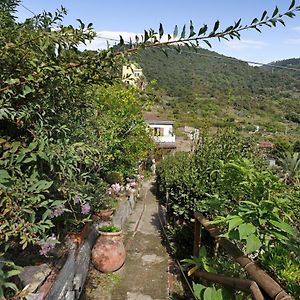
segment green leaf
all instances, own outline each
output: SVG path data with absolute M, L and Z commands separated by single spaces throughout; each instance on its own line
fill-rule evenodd
M 192 22 L 190 19 L 190 31 L 189 38 L 195 36 L 193 35 L 197 35 L 196 34 L 194 30 L 194 27 Z
M 166 49 L 163 48 L 162 51 L 165 55 L 168 59 L 168 54 L 166 50 Z
M 176 38 L 178 34 L 178 27 L 176 24 L 175 26 L 173 34 L 173 37 Z
M 5 288 L 9 288 L 15 291 L 19 290 L 18 289 L 16 285 L 14 283 L 10 282 L 6 282 L 2 283 Z
M 159 29 L 159 39 L 161 39 L 162 35 L 163 37 L 164 31 L 163 26 L 160 22 Z
M 273 18 L 278 14 L 279 10 L 277 6 L 276 7 L 274 10 L 273 15 L 272 13 L 272 18 Z
M 6 273 L 8 278 L 15 276 L 21 273 L 23 271 L 19 270 L 11 270 Z
M 203 297 L 204 300 L 215 300 L 215 297 L 216 291 L 214 287 L 207 287 L 204 292 Z
M 120 35 L 119 45 L 121 46 L 124 45 L 124 40 L 122 36 Z
M 188 276 L 191 276 L 195 271 L 199 269 L 199 266 L 197 265 L 195 266 L 188 271 Z
M 253 234 L 253 235 L 248 236 L 246 242 L 246 251 L 247 253 L 251 253 L 257 251 L 262 246 L 261 242 L 257 236 Z
M 184 39 L 185 38 L 186 30 L 186 25 L 184 25 L 181 33 L 180 39 Z
M 256 232 L 256 227 L 253 225 L 249 223 L 244 223 L 246 224 L 242 224 L 238 227 L 239 235 L 241 240 L 243 239 L 247 239 L 248 237 L 249 236 Z
M 295 5 L 295 0 L 292 0 L 292 1 L 288 9 L 289 10 L 291 10 Z
M 80 24 L 80 28 L 83 29 L 84 29 L 85 25 L 84 24 L 80 19 L 76 19 Z
M 230 26 L 226 28 L 224 32 L 228 32 L 232 30 L 233 28 L 233 26 Z
M 9 174 L 6 170 L 0 169 L 0 183 L 4 183 L 6 182 L 11 178 Z
M 223 289 L 221 288 L 216 290 L 215 291 L 214 297 L 216 297 L 213 299 L 218 300 L 224 300 L 223 295 Z
M 288 224 L 282 221 L 278 222 L 279 221 L 270 220 L 270 223 L 277 228 L 288 234 L 292 236 L 296 234 L 295 230 Z
M 207 40 L 203 40 L 203 42 L 205 42 L 211 49 L 212 47 L 211 43 Z
M 292 18 L 296 15 L 292 12 L 288 12 L 286 13 L 285 14 L 285 15 L 291 18 Z
M 203 298 L 203 294 L 205 289 L 206 289 L 206 286 L 205 286 L 201 284 L 197 284 L 193 282 L 193 290 L 195 294 L 195 295 L 199 300 Z
M 220 22 L 218 19 L 215 23 L 213 30 L 214 34 L 218 29 L 220 24 Z
M 239 27 L 241 22 L 241 17 L 236 23 L 235 21 L 234 29 L 238 28 Z
M 229 224 L 228 231 L 230 231 L 238 226 L 244 222 L 244 220 L 238 216 L 235 217 L 229 220 L 228 224 L 228 226 Z
M 48 188 L 50 188 L 53 183 L 53 181 L 40 180 L 29 188 L 28 187 L 28 192 L 38 193 L 43 192 L 48 190 Z
M 144 32 L 144 42 L 148 41 L 149 39 L 149 35 L 147 31 L 145 29 Z
M 23 96 L 25 96 L 30 93 L 34 91 L 33 90 L 30 86 L 26 85 L 23 90 Z
M 264 19 L 267 15 L 267 11 L 265 10 L 263 13 L 261 18 L 260 21 L 264 20 Z
M 202 258 L 207 256 L 207 253 L 205 245 L 204 247 L 203 245 L 199 251 L 199 258 Z
M 256 24 L 259 20 L 256 18 L 254 18 L 251 23 L 251 25 Z
M 261 33 L 261 30 L 259 28 L 255 27 L 253 27 L 254 29 Z
M 206 24 L 202 27 L 201 27 L 198 33 L 198 37 L 199 36 L 206 33 L 208 28 L 208 27 Z

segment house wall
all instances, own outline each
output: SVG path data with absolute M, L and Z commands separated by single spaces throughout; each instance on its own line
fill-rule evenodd
M 175 136 L 173 133 L 173 125 L 171 124 L 149 124 L 149 127 L 153 130 L 154 134 L 154 140 L 155 142 L 160 143 L 175 143 Z M 154 133 L 158 133 L 159 134 L 156 134 Z
M 129 65 L 131 66 L 123 66 L 122 71 L 122 80 L 127 83 L 134 85 L 136 84 L 136 80 L 141 77 L 143 76 L 142 70 L 141 68 L 137 68 L 134 64 Z

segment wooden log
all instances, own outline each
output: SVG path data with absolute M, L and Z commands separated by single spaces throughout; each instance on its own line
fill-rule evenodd
M 194 229 L 194 239 L 193 252 L 193 256 L 197 257 L 199 256 L 199 252 L 201 247 L 201 228 L 202 226 L 198 220 L 195 220 Z
M 209 220 L 204 217 L 201 213 L 196 212 L 195 217 L 203 226 L 210 234 L 213 237 L 218 240 L 219 243 L 225 251 L 237 261 L 257 284 L 273 299 L 280 300 L 292 300 L 293 298 L 287 294 L 281 286 L 272 278 L 264 271 L 260 268 L 246 255 L 240 250 L 237 246 L 227 239 L 223 237 L 219 237 L 220 233 L 219 229 L 217 226 L 210 224 Z
M 238 278 L 229 277 L 222 275 L 217 274 L 208 272 L 202 270 L 198 270 L 194 272 L 194 277 L 198 277 L 211 282 L 226 286 L 236 290 L 240 290 L 248 293 L 252 293 L 253 299 L 258 300 L 264 300 L 264 297 L 255 281 L 250 280 L 246 280 Z

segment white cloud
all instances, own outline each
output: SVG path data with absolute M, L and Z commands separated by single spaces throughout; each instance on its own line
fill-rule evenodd
M 82 50 L 92 50 L 105 49 L 107 48 L 107 44 L 108 42 L 110 46 L 112 46 L 118 43 L 120 39 L 120 35 L 122 36 L 125 42 L 130 40 L 130 38 L 134 41 L 136 35 L 141 36 L 141 34 L 140 33 L 126 32 L 103 31 L 99 31 L 96 36 L 95 39 L 90 42 L 86 42 L 88 43 L 86 45 L 82 44 L 79 48 Z
M 261 49 L 265 48 L 268 44 L 264 42 L 260 41 L 252 40 L 234 40 L 226 42 L 226 44 L 230 49 L 239 51 L 253 49 Z
M 300 39 L 288 39 L 283 43 L 290 45 L 300 45 Z

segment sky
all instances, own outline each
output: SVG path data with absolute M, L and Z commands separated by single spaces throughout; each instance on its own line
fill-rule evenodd
M 28 9 L 36 14 L 46 11 L 53 11 L 63 5 L 69 12 L 62 23 L 66 25 L 75 25 L 79 23 L 75 19 L 81 19 L 85 24 L 92 23 L 95 30 L 101 37 L 119 38 L 120 33 L 127 41 L 130 36 L 143 33 L 144 29 L 152 28 L 157 31 L 161 22 L 167 33 L 172 33 L 176 23 L 180 29 L 192 20 L 197 30 L 204 24 L 212 26 L 216 20 L 220 20 L 220 28 L 224 29 L 242 17 L 242 24 L 249 24 L 255 16 L 259 19 L 265 9 L 271 15 L 277 4 L 281 13 L 287 10 L 291 2 L 290 0 L 251 0 L 246 1 L 240 0 L 187 0 L 183 1 L 177 0 L 126 0 L 108 0 L 104 1 L 96 0 L 75 1 L 71 0 L 51 0 L 46 1 L 36 0 L 23 0 L 22 4 L 27 8 L 20 6 L 17 13 L 18 18 L 21 21 L 33 15 Z M 261 34 L 254 30 L 242 32 L 241 41 L 235 40 L 228 42 L 212 41 L 212 50 L 225 55 L 248 61 L 267 63 L 283 59 L 300 57 L 300 11 L 294 19 L 286 18 L 286 27 L 280 25 L 271 29 L 266 26 Z M 88 49 L 106 48 L 107 43 L 105 39 L 97 38 L 92 44 L 88 45 Z M 300 5 L 300 0 L 296 0 L 296 5 Z

